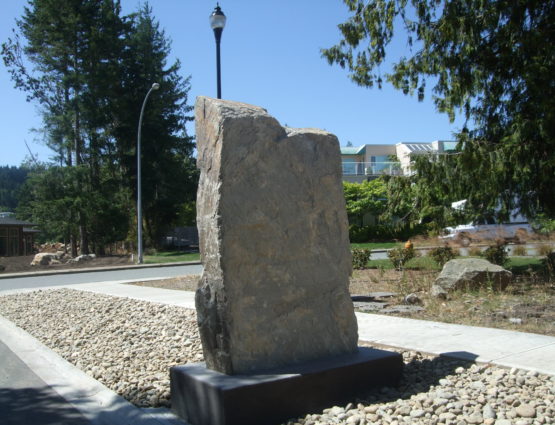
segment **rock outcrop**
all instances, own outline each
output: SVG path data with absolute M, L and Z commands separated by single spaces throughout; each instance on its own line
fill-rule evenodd
M 199 326 L 207 367 L 228 374 L 248 373 L 328 356 L 354 352 L 357 348 L 357 324 L 348 290 L 348 280 L 351 268 L 347 218 L 342 188 L 339 143 L 334 135 L 320 130 L 284 128 L 262 108 L 240 103 L 201 97 L 196 102 L 196 131 L 199 167 L 201 172 L 197 204 L 197 219 L 204 270 L 196 297 Z

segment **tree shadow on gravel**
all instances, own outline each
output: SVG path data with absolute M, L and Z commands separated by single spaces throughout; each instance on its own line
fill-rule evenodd
M 404 355 L 405 362 L 401 378 L 398 385 L 394 387 L 384 387 L 375 389 L 359 396 L 356 402 L 365 404 L 384 403 L 395 401 L 399 399 L 408 399 L 414 395 L 430 391 L 432 386 L 438 386 L 440 380 L 450 375 L 456 374 L 455 370 L 460 367 L 466 369 L 472 366 L 477 357 L 474 353 L 464 352 L 442 353 L 440 356 L 431 358 L 418 352 L 407 363 Z

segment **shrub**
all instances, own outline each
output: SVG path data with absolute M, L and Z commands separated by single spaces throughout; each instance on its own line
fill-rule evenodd
M 370 259 L 371 253 L 370 249 L 355 248 L 351 250 L 352 254 L 352 260 L 353 268 L 358 269 L 364 269 Z
M 370 229 L 367 225 L 363 227 L 354 225 L 349 225 L 349 236 L 350 242 L 355 243 L 361 243 L 368 242 L 370 238 Z
M 483 252 L 483 256 L 490 262 L 502 266 L 506 263 L 508 259 L 508 255 L 505 249 L 506 245 L 504 244 L 499 244 L 489 247 Z
M 396 270 L 402 270 L 405 264 L 413 258 L 416 257 L 416 252 L 412 246 L 407 248 L 395 248 L 388 251 L 388 257 L 392 263 Z
M 455 258 L 456 255 L 452 248 L 448 246 L 438 247 L 433 249 L 428 252 L 428 256 L 432 258 L 436 263 L 442 267 L 446 263 L 450 260 Z
M 547 256 L 551 253 L 553 252 L 552 246 L 548 244 L 542 244 L 537 247 L 537 251 L 538 255 L 543 256 Z
M 514 246 L 512 253 L 515 256 L 526 256 L 527 254 L 526 248 L 525 247 L 521 245 Z
M 473 257 L 482 256 L 482 252 L 479 246 L 473 246 L 469 248 L 468 255 Z

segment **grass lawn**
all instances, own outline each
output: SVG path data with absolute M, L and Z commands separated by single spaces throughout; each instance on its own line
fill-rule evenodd
M 441 270 L 438 264 L 432 259 L 425 256 L 414 258 L 407 262 L 405 269 L 416 270 Z M 371 269 L 379 269 L 390 270 L 394 268 L 392 262 L 388 259 L 378 259 L 372 260 L 372 259 L 368 262 L 367 267 Z
M 509 257 L 509 261 L 503 266 L 508 270 L 516 274 L 522 274 L 532 272 L 538 272 L 542 270 L 543 266 L 541 262 L 541 257 L 530 257 Z
M 159 252 L 153 255 L 144 255 L 144 263 L 148 264 L 159 263 L 166 263 L 188 261 L 197 261 L 201 258 L 199 253 L 184 253 L 180 251 L 167 251 L 163 252 Z
M 403 247 L 405 243 L 393 242 L 370 242 L 366 243 L 351 243 L 351 249 L 353 248 L 368 249 L 387 249 L 399 247 Z

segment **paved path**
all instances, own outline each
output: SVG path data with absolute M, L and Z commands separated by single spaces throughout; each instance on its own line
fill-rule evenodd
M 0 358 L 4 359 L 4 353 L 10 366 L 22 371 L 22 379 L 32 383 L 22 387 L 38 388 L 43 399 L 44 405 L 61 414 L 62 419 L 58 422 L 47 422 L 48 416 L 33 417 L 33 421 L 24 419 L 15 423 L 26 425 L 44 425 L 52 423 L 63 423 L 65 417 L 76 417 L 74 423 L 80 425 L 88 420 L 93 424 L 120 425 L 128 424 L 151 425 L 170 425 L 185 424 L 165 409 L 138 409 L 45 347 L 28 334 L 0 316 L 0 339 L 6 346 L 0 346 Z M 357 313 L 360 339 L 377 344 L 413 350 L 540 372 L 555 376 L 555 337 L 502 330 L 440 323 L 372 314 Z M 111 282 L 65 285 L 70 288 L 179 306 L 194 309 L 194 292 L 135 286 Z M 4 377 L 4 382 L 0 377 L 0 394 L 10 394 L 20 383 L 17 373 L 12 373 L 12 378 Z M 0 418 L 11 411 L 0 409 Z M 25 292 L 33 289 L 26 288 L 8 292 Z M 45 385 L 56 391 L 46 392 Z M 65 404 L 57 394 L 68 400 Z M 36 408 L 42 410 L 40 403 Z
M 65 273 L 53 274 L 34 273 L 0 278 L 0 291 L 28 288 L 34 288 L 56 286 L 81 283 L 134 280 L 161 279 L 183 275 L 198 274 L 202 273 L 202 268 L 201 264 L 171 265 L 152 265 L 121 269 L 98 270 L 94 271 L 87 269 L 86 271 L 77 269 Z

